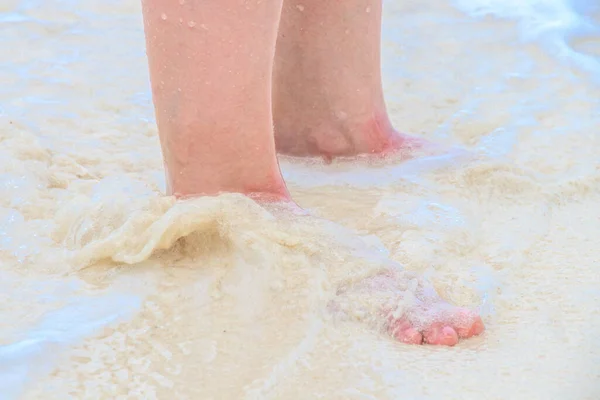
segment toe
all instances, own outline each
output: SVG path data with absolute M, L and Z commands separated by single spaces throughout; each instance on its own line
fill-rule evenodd
M 401 342 L 408 344 L 423 344 L 423 335 L 414 328 L 409 328 L 402 331 L 396 331 L 394 335 L 395 339 Z
M 463 310 L 458 314 L 456 324 L 455 322 L 454 327 L 460 338 L 469 338 L 480 334 L 486 329 L 480 316 L 468 310 Z
M 458 334 L 455 329 L 447 325 L 437 324 L 433 324 L 430 328 L 423 332 L 424 342 L 428 344 L 436 345 L 453 346 L 458 343 Z
M 423 340 L 423 335 L 412 326 L 408 321 L 402 320 L 397 320 L 391 324 L 389 330 L 392 337 L 399 341 L 403 343 L 410 344 L 422 344 Z

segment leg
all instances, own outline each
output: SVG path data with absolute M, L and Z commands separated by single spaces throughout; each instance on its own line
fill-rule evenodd
M 232 0 L 143 0 L 143 12 L 153 97 L 170 194 L 185 196 L 224 192 L 257 193 L 273 199 L 288 199 L 289 197 L 279 170 L 273 137 L 271 95 L 271 80 L 274 52 L 282 0 L 247 0 L 243 2 Z
M 327 158 L 360 154 L 380 154 L 416 145 L 418 141 L 414 138 L 397 133 L 392 127 L 387 114 L 383 95 L 380 70 L 381 0 L 356 0 L 334 1 L 310 0 L 285 0 L 277 45 L 274 76 L 274 118 L 277 149 L 282 153 L 301 156 L 308 155 L 320 155 Z
M 300 156 L 315 155 L 328 159 L 338 156 L 351 156 L 359 154 L 383 154 L 421 145 L 425 142 L 396 132 L 391 125 L 385 106 L 380 72 L 381 0 L 354 0 L 334 1 L 312 0 L 284 0 L 275 60 L 273 98 L 274 120 L 277 150 L 282 153 Z M 390 272 L 360 283 L 357 287 L 341 289 L 335 308 L 347 306 L 350 316 L 356 308 L 364 308 L 369 303 L 367 315 L 377 315 L 385 324 L 387 332 L 399 341 L 416 344 L 455 345 L 460 338 L 468 338 L 480 334 L 485 329 L 481 319 L 476 313 L 446 303 L 423 281 L 411 307 L 399 311 L 395 305 L 402 302 L 403 294 L 399 289 L 407 284 L 400 275 Z
M 232 0 L 188 0 L 176 2 L 172 0 L 143 0 L 144 18 L 152 87 L 160 138 L 167 171 L 170 192 L 180 196 L 214 194 L 224 191 L 263 195 L 268 199 L 290 199 L 277 164 L 273 135 L 271 107 L 271 77 L 278 17 L 281 6 L 280 0 L 247 0 L 243 3 Z M 466 337 L 479 333 L 478 320 L 468 319 L 466 324 L 450 324 L 446 319 L 420 328 L 410 320 L 391 319 L 388 324 L 389 334 L 405 342 L 417 342 L 425 338 L 429 343 L 454 344 L 459 334 Z M 384 277 L 383 286 L 393 284 L 393 280 Z M 382 121 L 374 118 L 373 123 L 379 127 Z M 460 313 L 457 309 L 450 314 L 452 318 Z

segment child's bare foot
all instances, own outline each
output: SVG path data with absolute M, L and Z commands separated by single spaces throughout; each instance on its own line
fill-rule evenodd
M 337 157 L 346 157 L 360 155 L 386 156 L 401 153 L 404 158 L 410 158 L 415 151 L 429 147 L 427 141 L 421 138 L 397 132 L 392 126 L 385 114 L 374 115 L 359 122 L 347 119 L 341 119 L 335 116 L 322 116 L 320 120 L 313 116 L 303 119 L 310 122 L 299 122 L 295 115 L 290 119 L 286 119 L 280 114 L 276 124 L 276 139 L 277 151 L 282 154 L 294 156 L 310 156 L 321 157 L 328 161 Z
M 282 0 L 223 0 L 216 2 L 194 1 L 174 3 L 169 0 L 144 0 L 142 4 L 153 96 L 170 193 L 181 197 L 233 192 L 243 193 L 264 202 L 289 201 L 290 197 L 279 169 L 275 150 L 298 155 L 321 155 L 328 158 L 361 154 L 382 154 L 418 147 L 423 143 L 394 131 L 387 117 L 382 93 L 379 64 L 381 0 L 355 0 L 339 1 L 305 0 L 302 6 L 286 1 L 278 41 L 277 30 Z M 339 291 L 338 308 L 348 314 L 377 315 L 387 331 L 399 340 L 410 343 L 455 344 L 459 337 L 468 337 L 481 333 L 483 326 L 478 316 L 445 303 L 417 279 L 408 280 L 392 272 Z M 276 40 L 278 45 L 275 72 L 273 66 Z
M 334 308 L 345 315 L 380 327 L 395 339 L 407 344 L 425 344 L 453 346 L 461 339 L 468 338 L 481 334 L 484 330 L 484 325 L 480 316 L 476 313 L 465 308 L 453 306 L 441 299 L 430 286 L 421 279 L 393 271 L 388 273 L 379 275 L 353 285 L 341 288 L 338 292 L 338 297 L 334 302 Z
M 298 156 L 321 156 L 326 159 L 363 154 L 383 155 L 400 152 L 409 156 L 412 150 L 423 146 L 426 142 L 422 139 L 397 132 L 392 126 L 388 117 L 384 100 L 380 69 L 381 0 L 350 0 L 342 2 L 324 2 L 320 0 L 304 0 L 300 8 L 296 2 L 284 2 L 277 43 L 273 79 L 273 108 L 276 146 L 279 153 Z

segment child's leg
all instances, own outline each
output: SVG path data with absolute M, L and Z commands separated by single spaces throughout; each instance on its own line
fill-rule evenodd
M 355 0 L 333 1 L 311 0 L 284 0 L 276 52 L 274 82 L 274 118 L 277 149 L 283 153 L 299 155 L 321 155 L 328 157 L 366 153 L 382 153 L 396 150 L 409 144 L 410 138 L 394 131 L 388 119 L 382 91 L 380 63 L 381 0 Z
M 329 157 L 362 154 L 380 154 L 418 144 L 417 140 L 395 132 L 387 116 L 382 90 L 380 64 L 381 0 L 346 0 L 340 1 L 308 0 L 284 0 L 275 60 L 273 96 L 275 135 L 278 152 L 298 155 L 318 155 Z M 481 319 L 476 313 L 449 305 L 432 293 L 419 311 L 415 310 L 413 317 L 423 314 L 440 314 L 436 322 L 418 330 L 404 318 L 390 321 L 390 333 L 402 342 L 454 345 L 460 337 L 465 338 L 480 334 L 484 329 Z M 389 276 L 375 278 L 374 292 L 380 286 L 393 285 Z
M 271 78 L 278 17 L 281 7 L 281 0 L 185 0 L 182 6 L 180 0 L 143 0 L 144 18 L 153 94 L 160 136 L 171 192 L 180 195 L 214 194 L 223 191 L 260 194 L 276 199 L 289 199 L 277 164 L 273 135 L 271 105 Z M 323 11 L 343 13 L 326 17 L 316 10 L 314 15 L 331 24 L 331 29 L 321 27 L 319 20 L 306 26 L 314 53 L 306 50 L 302 34 L 298 34 L 300 59 L 286 43 L 279 55 L 291 57 L 286 61 L 279 58 L 280 68 L 277 77 L 289 79 L 291 94 L 286 100 L 281 97 L 285 89 L 280 85 L 275 91 L 279 100 L 275 109 L 281 111 L 283 105 L 293 104 L 294 95 L 298 95 L 297 109 L 285 108 L 286 114 L 280 113 L 276 123 L 280 124 L 289 117 L 300 128 L 310 129 L 306 137 L 302 130 L 290 139 L 290 143 L 313 143 L 315 131 L 311 128 L 329 123 L 332 128 L 352 128 L 351 124 L 369 128 L 369 138 L 359 131 L 325 131 L 324 142 L 328 149 L 336 146 L 337 140 L 331 132 L 349 134 L 348 145 L 332 155 L 369 151 L 383 151 L 382 143 L 395 143 L 386 117 L 379 81 L 378 61 L 373 58 L 378 52 L 378 34 L 356 44 L 365 46 L 362 54 L 350 52 L 350 43 L 334 36 L 342 23 L 337 20 L 351 17 L 341 5 L 338 11 L 331 5 L 334 1 L 310 0 L 301 12 L 308 12 L 308 4 L 322 5 Z M 479 317 L 457 308 L 450 308 L 436 298 L 429 308 L 443 307 L 446 311 L 445 319 L 418 333 L 407 320 L 391 321 L 389 332 L 399 340 L 412 343 L 455 344 L 459 336 L 468 337 L 479 333 L 484 329 Z M 347 54 L 337 54 L 347 60 L 333 59 L 327 61 L 326 52 L 334 50 L 336 41 Z M 378 19 L 358 22 L 354 28 L 373 29 Z M 294 71 L 292 64 L 305 63 L 295 74 L 281 75 L 286 71 Z M 314 35 L 322 29 L 325 36 L 321 40 Z M 338 4 L 352 3 L 357 0 L 347 0 Z M 379 9 L 373 8 L 369 12 L 379 13 Z M 371 61 L 360 61 L 364 57 Z M 330 116 L 337 111 L 336 118 Z
M 143 0 L 143 11 L 153 96 L 170 193 L 182 196 L 223 192 L 260 193 L 273 198 L 289 198 L 278 167 L 273 136 L 271 94 L 272 69 L 277 30 L 282 0 L 247 0 L 242 2 L 235 0 Z

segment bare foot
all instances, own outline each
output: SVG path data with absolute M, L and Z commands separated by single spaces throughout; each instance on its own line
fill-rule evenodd
M 300 8 L 295 2 L 284 2 L 278 35 L 273 76 L 273 116 L 276 146 L 278 153 L 296 156 L 319 156 L 329 160 L 333 158 L 363 155 L 383 156 L 400 152 L 409 157 L 414 149 L 423 146 L 426 142 L 422 139 L 395 131 L 388 118 L 383 93 L 380 64 L 381 56 L 381 0 L 353 0 L 324 2 L 320 0 L 304 0 Z
M 335 117 L 329 118 L 320 122 L 313 117 L 312 123 L 298 125 L 294 123 L 285 122 L 280 119 L 276 121 L 276 141 L 277 151 L 282 154 L 294 156 L 306 156 L 321 157 L 328 161 L 338 157 L 348 157 L 360 155 L 371 155 L 379 157 L 400 154 L 405 158 L 410 158 L 417 151 L 429 147 L 429 143 L 421 138 L 398 132 L 394 129 L 385 114 L 378 114 L 359 122 Z
M 481 317 L 471 310 L 451 305 L 440 298 L 422 279 L 395 271 L 391 271 L 347 287 L 341 288 L 335 301 L 335 309 L 350 317 L 379 327 L 398 341 L 409 344 L 424 344 L 454 346 L 461 340 L 481 334 L 485 329 Z

